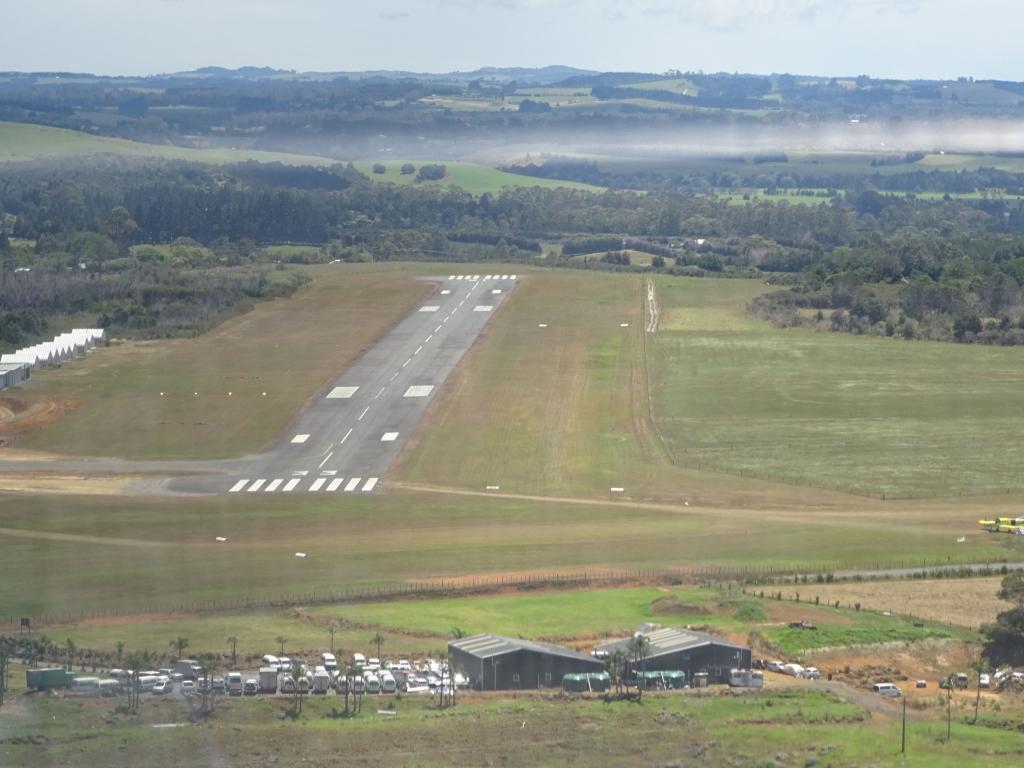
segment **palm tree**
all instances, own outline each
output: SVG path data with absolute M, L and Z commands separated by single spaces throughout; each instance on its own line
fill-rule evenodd
M 377 657 L 379 660 L 381 653 L 381 646 L 386 638 L 377 632 L 371 640 L 370 642 L 376 645 L 377 651 Z
M 230 636 L 225 640 L 230 644 L 231 648 L 232 667 L 237 666 L 236 658 L 236 654 L 238 639 L 236 636 Z
M 301 714 L 304 694 L 304 687 L 299 685 L 300 678 L 304 677 L 302 663 L 297 660 L 292 662 L 291 671 L 292 678 L 295 682 L 292 698 L 292 716 L 297 716 Z
M 215 708 L 214 694 L 212 684 L 213 677 L 218 668 L 219 656 L 213 653 L 205 653 L 200 655 L 198 660 L 202 670 L 204 680 L 203 693 L 203 714 L 211 714 Z
M 650 650 L 650 641 L 646 635 L 638 634 L 630 640 L 628 648 L 631 659 L 633 673 L 637 678 L 638 700 L 642 700 L 643 690 L 646 683 L 644 676 L 646 669 L 646 660 Z M 637 674 L 638 666 L 641 672 Z
M 169 646 L 176 649 L 177 658 L 181 659 L 184 651 L 190 644 L 188 639 L 183 637 L 178 637 L 169 642 Z
M 117 667 L 121 669 L 123 658 L 123 654 L 125 645 L 123 641 L 117 641 L 116 645 L 117 663 Z
M 285 644 L 289 638 L 282 636 L 278 636 L 274 639 L 279 645 L 279 655 L 284 655 L 285 651 Z
M 68 671 L 73 671 L 75 653 L 77 646 L 71 638 L 67 638 L 65 643 L 67 651 L 68 665 Z

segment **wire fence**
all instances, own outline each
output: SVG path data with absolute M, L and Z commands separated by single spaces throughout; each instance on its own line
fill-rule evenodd
M 984 559 L 951 561 L 922 559 L 865 563 L 855 566 L 846 563 L 824 562 L 811 565 L 685 566 L 650 569 L 610 569 L 468 577 L 459 577 L 352 586 L 333 590 L 242 596 L 232 598 L 124 605 L 88 611 L 41 614 L 28 613 L 0 615 L 0 626 L 19 627 L 23 618 L 29 619 L 32 629 L 71 624 L 97 619 L 150 614 L 211 614 L 310 606 L 334 605 L 407 599 L 420 599 L 494 593 L 509 590 L 524 592 L 542 589 L 580 589 L 636 583 L 667 584 L 672 585 L 732 582 L 749 584 L 792 583 L 824 583 L 841 580 L 887 578 L 886 571 L 914 570 L 979 575 L 998 572 L 1005 567 L 1020 567 L 1024 564 L 1010 564 Z

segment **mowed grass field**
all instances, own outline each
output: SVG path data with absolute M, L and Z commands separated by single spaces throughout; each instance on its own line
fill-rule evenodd
M 262 162 L 278 162 L 288 165 L 330 165 L 340 161 L 325 157 L 253 150 L 217 149 L 201 149 L 144 143 L 109 137 L 96 136 L 78 131 L 25 123 L 0 122 L 0 163 L 47 158 L 107 154 L 137 157 L 153 157 L 216 164 L 236 163 L 251 160 Z
M 1024 359 L 1010 348 L 903 341 L 797 330 L 779 331 L 742 315 L 741 301 L 731 304 L 727 293 L 742 293 L 742 287 L 682 280 L 660 280 L 659 288 L 670 330 L 655 335 L 650 346 L 655 418 L 676 462 L 689 466 L 881 497 L 945 497 L 1020 492 L 1024 481 L 1020 471 L 1024 452 L 1019 436 L 1024 428 Z
M 503 187 L 521 187 L 566 188 L 600 192 L 604 188 L 577 182 L 532 177 L 506 172 L 480 164 L 463 162 L 435 161 L 400 161 L 390 160 L 382 163 L 387 171 L 383 174 L 373 173 L 374 162 L 366 161 L 354 163 L 357 169 L 374 181 L 427 187 L 440 185 L 458 187 L 471 194 L 475 195 L 500 192 Z M 422 165 L 439 163 L 445 165 L 446 175 L 444 179 L 437 181 L 416 182 L 416 174 L 401 174 L 401 166 L 407 162 L 411 163 L 418 170 Z
M 431 286 L 406 272 L 367 269 L 359 266 L 331 265 L 309 269 L 315 280 L 289 298 L 267 301 L 198 338 L 116 343 L 70 365 L 38 373 L 27 386 L 10 394 L 24 402 L 53 401 L 72 404 L 72 411 L 41 429 L 9 435 L 13 447 L 73 454 L 135 458 L 213 458 L 233 456 L 259 450 L 284 428 L 316 391 L 411 310 Z

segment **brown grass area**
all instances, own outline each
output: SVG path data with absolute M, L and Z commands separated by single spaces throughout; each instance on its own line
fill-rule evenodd
M 99 474 L 75 474 L 40 472 L 27 472 L 25 473 L 0 473 L 0 491 L 38 493 L 69 495 L 109 495 L 123 492 L 130 484 L 140 479 L 140 476 Z M 0 453 L 0 458 L 7 459 L 5 454 Z
M 264 302 L 197 338 L 117 343 L 97 350 L 73 364 L 41 371 L 19 391 L 11 419 L 0 421 L 0 438 L 6 437 L 12 447 L 68 454 L 138 458 L 219 458 L 254 452 L 271 442 L 328 381 L 404 317 L 432 286 L 408 274 L 391 270 L 365 271 L 334 265 L 310 269 L 315 279 L 290 298 Z M 32 430 L 17 427 L 27 414 L 36 414 Z M 72 413 L 57 405 L 71 401 L 80 404 Z
M 975 627 L 994 620 L 997 614 L 1008 609 L 1010 604 L 995 597 L 1001 581 L 1000 577 L 979 577 L 963 579 L 940 579 L 893 581 L 874 581 L 827 584 L 802 587 L 804 598 L 812 594 L 826 601 L 839 600 L 844 606 L 858 602 L 867 609 L 913 615 L 928 620 L 954 622 L 961 625 Z M 796 590 L 783 591 L 786 597 L 793 597 Z

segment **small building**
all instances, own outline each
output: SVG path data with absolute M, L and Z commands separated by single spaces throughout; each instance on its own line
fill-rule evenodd
M 604 671 L 603 663 L 597 659 L 557 645 L 489 634 L 482 634 L 450 641 L 447 647 L 455 672 L 467 678 L 475 690 L 505 690 L 560 687 L 564 676 L 571 674 L 600 673 Z
M 26 363 L 0 363 L 0 390 L 4 390 L 18 385 L 30 378 L 31 367 Z
M 711 683 L 728 683 L 731 669 L 738 668 L 749 669 L 751 664 L 751 650 L 704 633 L 673 628 L 645 628 L 635 634 L 645 636 L 649 643 L 646 657 L 642 664 L 642 669 L 648 672 L 661 671 L 682 671 L 688 681 L 693 681 L 696 674 L 706 673 Z M 617 651 L 622 651 L 629 657 L 629 647 L 633 637 L 600 644 L 595 649 L 595 655 L 604 658 Z M 627 679 L 634 678 L 633 662 L 630 658 L 627 662 Z

